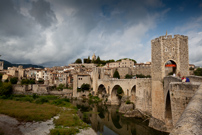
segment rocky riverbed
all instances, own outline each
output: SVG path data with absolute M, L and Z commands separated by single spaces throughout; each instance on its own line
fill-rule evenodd
M 5 135 L 9 135 L 13 134 L 18 135 L 48 135 L 50 133 L 50 129 L 52 129 L 54 128 L 54 124 L 53 122 L 54 118 L 58 119 L 58 116 L 56 116 L 53 118 L 44 122 L 20 122 L 16 119 L 8 116 L 6 115 L 0 114 L 0 128 L 4 134 Z M 78 135 L 97 135 L 93 129 L 91 128 L 89 128 L 85 130 L 82 129 Z

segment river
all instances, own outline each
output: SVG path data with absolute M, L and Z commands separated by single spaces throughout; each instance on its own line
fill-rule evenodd
M 92 127 L 98 135 L 168 135 L 168 133 L 158 131 L 148 127 L 148 120 L 145 121 L 141 119 L 133 118 L 127 118 L 123 116 L 124 115 L 118 112 L 119 106 L 107 106 L 100 103 L 89 104 L 89 102 L 85 101 L 77 100 L 73 100 L 72 102 L 78 109 L 78 114 L 81 119 Z

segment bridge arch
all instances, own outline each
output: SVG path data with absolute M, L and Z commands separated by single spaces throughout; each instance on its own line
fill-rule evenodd
M 111 99 L 114 104 L 120 104 L 121 99 L 124 94 L 124 92 L 121 86 L 120 85 L 116 85 L 112 88 L 111 95 Z
M 108 93 L 107 92 L 106 87 L 102 84 L 100 84 L 98 88 L 98 95 L 99 97 L 104 98 L 104 95 Z
M 172 120 L 172 115 L 171 102 L 170 94 L 169 90 L 168 90 L 166 98 L 166 99 L 165 103 L 166 101 L 165 106 L 165 119 Z
M 136 85 L 134 85 L 131 90 L 131 99 L 130 97 L 131 102 L 135 103 L 136 99 Z

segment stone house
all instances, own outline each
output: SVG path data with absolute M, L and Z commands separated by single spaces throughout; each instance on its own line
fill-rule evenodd
M 107 68 L 113 68 L 124 67 L 133 68 L 134 65 L 134 61 L 127 59 L 123 59 L 121 61 L 113 62 L 111 62 L 106 64 Z

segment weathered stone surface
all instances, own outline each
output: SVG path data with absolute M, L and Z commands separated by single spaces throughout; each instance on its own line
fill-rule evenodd
M 167 132 L 165 131 L 167 131 L 166 124 L 162 121 L 153 117 L 151 118 L 150 118 L 149 122 L 150 120 L 149 125 L 149 127 L 151 127 L 158 130 L 163 131 Z
M 201 135 L 202 131 L 202 103 L 202 85 L 201 85 L 187 106 L 185 110 L 172 131 L 170 135 Z
M 200 85 L 200 83 L 194 82 L 190 83 L 186 82 L 173 82 L 169 84 L 170 96 L 172 112 L 172 117 L 173 125 L 174 127 L 177 121 L 178 121 L 182 114 L 185 109 L 193 96 L 198 89 Z
M 121 105 L 119 109 L 120 114 L 121 113 L 125 113 L 129 111 L 132 111 L 134 109 L 134 105 L 132 104 L 121 103 Z
M 142 114 L 139 110 L 135 109 L 136 110 L 128 111 L 123 115 L 126 117 L 134 117 L 143 119 L 148 118 L 146 116 Z

